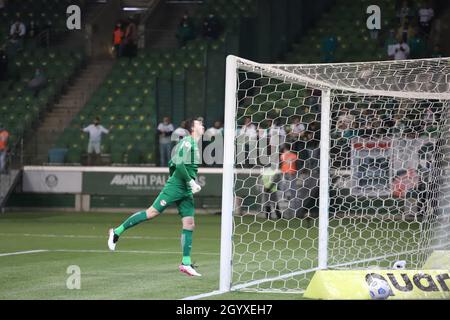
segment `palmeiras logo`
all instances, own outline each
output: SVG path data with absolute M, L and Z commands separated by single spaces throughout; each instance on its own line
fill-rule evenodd
M 160 203 L 161 206 L 166 206 L 167 204 L 168 203 L 164 200 L 161 200 Z
M 50 188 L 55 188 L 58 184 L 58 179 L 56 175 L 48 175 L 45 180 L 46 185 Z

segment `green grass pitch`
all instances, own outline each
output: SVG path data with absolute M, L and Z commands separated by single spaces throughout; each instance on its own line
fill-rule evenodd
M 180 299 L 217 290 L 219 286 L 220 216 L 214 215 L 197 215 L 196 220 L 197 229 L 194 234 L 193 253 L 193 260 L 204 277 L 198 278 L 191 278 L 179 272 L 181 222 L 178 216 L 173 214 L 166 214 L 129 230 L 121 238 L 115 252 L 109 252 L 106 245 L 108 228 L 122 222 L 130 213 L 119 214 L 107 213 L 51 213 L 21 212 L 0 215 L 0 299 Z M 263 299 L 302 299 L 300 294 L 280 294 L 236 292 L 210 297 L 206 299 L 240 299 L 244 300 Z M 73 265 L 79 266 L 81 271 L 81 290 L 68 290 L 66 284 L 68 277 L 67 268 Z M 35 250 L 48 250 L 41 252 L 12 255 L 4 254 Z

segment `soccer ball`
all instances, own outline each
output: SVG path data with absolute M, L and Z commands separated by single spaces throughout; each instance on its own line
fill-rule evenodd
M 393 265 L 392 269 L 397 270 L 401 270 L 406 268 L 406 261 L 402 260 L 398 260 L 400 261 L 396 261 Z
M 389 285 L 385 280 L 374 278 L 371 283 L 370 281 L 369 288 L 369 292 L 371 299 L 378 300 L 383 300 L 387 299 L 390 295 L 391 293 L 391 289 Z

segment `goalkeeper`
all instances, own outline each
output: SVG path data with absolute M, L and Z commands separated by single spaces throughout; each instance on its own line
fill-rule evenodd
M 186 127 L 190 133 L 190 135 L 181 140 L 175 147 L 175 152 L 169 162 L 169 168 L 170 176 L 165 186 L 151 206 L 146 210 L 135 213 L 125 220 L 121 225 L 114 229 L 109 230 L 108 246 L 110 250 L 114 251 L 119 238 L 124 231 L 140 223 L 154 218 L 163 212 L 166 208 L 172 204 L 176 204 L 181 218 L 183 227 L 181 236 L 182 252 L 182 262 L 179 268 L 180 271 L 191 276 L 202 276 L 194 268 L 191 261 L 192 236 L 194 228 L 194 202 L 193 195 L 202 189 L 195 181 L 200 160 L 200 155 L 197 143 L 201 138 L 204 132 L 203 122 L 203 118 L 196 118 L 192 120 L 186 120 Z

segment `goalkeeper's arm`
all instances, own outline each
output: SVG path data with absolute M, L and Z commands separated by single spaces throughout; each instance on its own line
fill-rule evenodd
M 175 164 L 175 171 L 174 173 L 189 185 L 191 189 L 194 194 L 200 191 L 201 187 L 195 182 L 195 180 L 190 177 L 186 168 L 184 161 L 180 159 L 184 159 L 184 154 L 185 152 L 189 152 L 189 148 L 188 150 L 181 148 L 179 149 L 178 153 L 179 159 Z
M 194 179 L 191 178 L 188 173 L 186 167 L 184 163 L 178 163 L 180 164 L 176 164 L 176 169 L 175 169 L 177 172 L 179 177 L 180 177 L 189 185 L 191 189 L 194 194 L 199 192 L 201 189 L 200 185 L 197 184 Z

